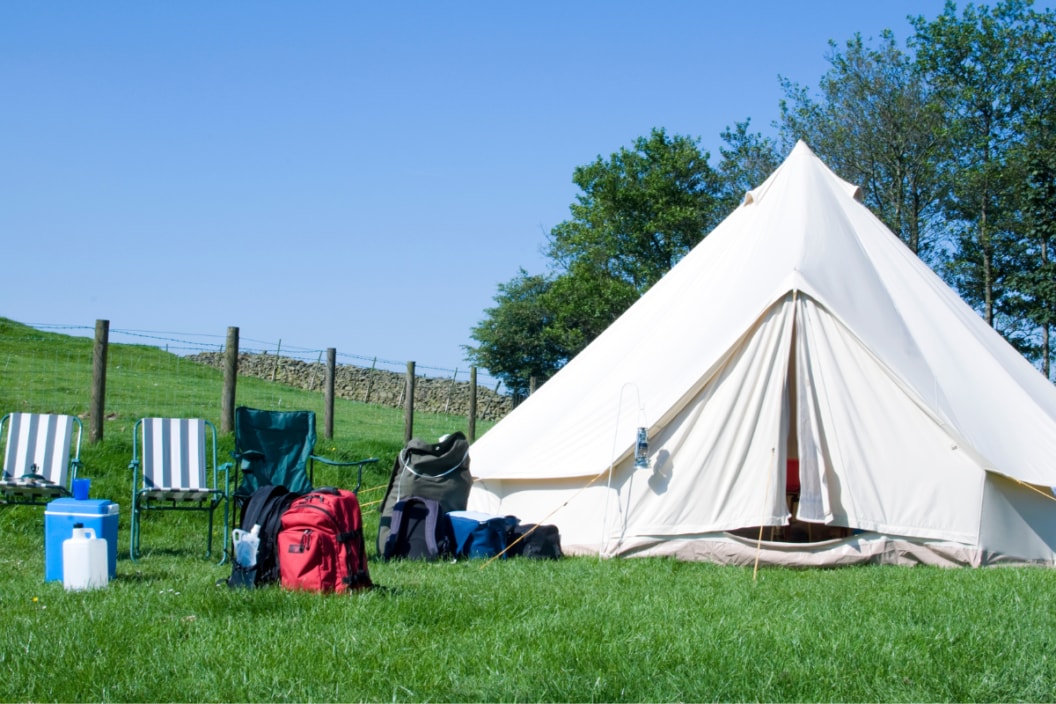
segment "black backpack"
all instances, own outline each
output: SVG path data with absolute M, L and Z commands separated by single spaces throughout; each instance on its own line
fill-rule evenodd
M 291 492 L 283 486 L 275 485 L 267 485 L 259 488 L 251 494 L 242 513 L 240 528 L 248 532 L 255 525 L 260 524 L 258 549 L 256 566 L 250 575 L 236 561 L 232 560 L 232 574 L 228 581 L 229 587 L 254 587 L 279 581 L 280 575 L 277 553 L 277 536 L 281 529 L 281 517 L 289 506 L 300 494 Z
M 437 500 L 414 496 L 397 502 L 394 506 L 391 515 L 391 528 L 382 551 L 382 559 L 387 561 L 396 558 L 418 559 L 430 561 L 453 556 L 454 550 L 454 538 L 450 520 Z

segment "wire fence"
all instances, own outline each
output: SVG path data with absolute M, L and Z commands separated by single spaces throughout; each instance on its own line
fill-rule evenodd
M 118 329 L 109 329 L 104 412 L 107 420 L 128 420 L 140 417 L 193 415 L 218 420 L 221 411 L 222 367 L 227 337 L 218 335 Z M 28 327 L 7 327 L 2 335 L 5 352 L 0 358 L 0 380 L 13 373 L 19 377 L 0 390 L 5 406 L 1 411 L 58 412 L 89 416 L 94 351 L 91 340 L 69 344 L 49 344 L 49 332 L 73 338 L 95 338 L 96 328 L 87 326 L 30 323 Z M 325 410 L 323 402 L 328 351 L 257 340 L 239 338 L 239 378 L 256 377 L 276 384 L 238 384 L 237 404 L 280 410 Z M 449 432 L 468 429 L 468 413 L 475 411 L 474 418 L 487 422 L 498 420 L 513 406 L 498 380 L 477 370 L 474 403 L 469 403 L 471 370 L 415 364 L 413 435 L 432 439 Z M 335 397 L 357 401 L 357 433 L 385 437 L 404 431 L 408 363 L 366 355 L 336 352 Z M 169 354 L 142 354 L 144 345 Z
M 226 335 L 198 333 L 136 330 L 109 328 L 109 340 L 111 344 L 136 344 L 153 346 L 176 355 L 186 357 L 210 352 L 223 353 L 226 343 Z M 456 382 L 469 382 L 470 367 L 454 368 L 424 364 L 416 360 L 395 361 L 374 355 L 350 353 L 337 350 L 337 364 L 367 368 L 374 368 L 402 374 L 408 361 L 414 361 L 417 376 L 449 379 Z M 325 360 L 327 350 L 286 344 L 282 340 L 270 341 L 247 338 L 239 335 L 239 353 L 253 355 L 271 355 L 307 363 L 320 363 Z M 83 325 L 26 323 L 30 328 L 79 337 L 94 337 L 96 327 Z M 505 393 L 501 380 L 491 376 L 484 370 L 477 369 L 477 381 L 479 385 L 490 388 L 496 393 Z

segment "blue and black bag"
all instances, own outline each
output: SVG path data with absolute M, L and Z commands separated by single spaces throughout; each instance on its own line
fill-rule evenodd
M 515 524 L 517 519 L 513 517 L 501 517 L 474 511 L 453 511 L 448 513 L 454 534 L 456 554 L 460 557 L 475 558 L 488 558 L 503 554 L 506 548 L 506 536 L 512 520 Z

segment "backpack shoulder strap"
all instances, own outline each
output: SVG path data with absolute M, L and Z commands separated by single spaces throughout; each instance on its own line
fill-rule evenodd
M 439 502 L 431 499 L 420 499 L 427 509 L 426 526 L 426 541 L 428 553 L 430 558 L 436 558 L 439 554 L 439 547 L 436 542 L 436 536 L 439 518 L 441 513 Z
M 385 561 L 393 558 L 396 550 L 401 538 L 406 529 L 404 523 L 404 514 L 406 509 L 409 504 L 417 500 L 414 496 L 409 498 L 399 501 L 394 505 L 391 516 L 390 531 L 385 544 L 382 557 Z
M 282 527 L 281 522 L 282 516 L 290 505 L 299 495 L 279 487 L 282 491 L 269 495 L 268 500 L 262 508 L 258 520 L 261 526 L 257 579 L 258 583 L 263 583 L 275 581 L 279 578 L 279 567 L 277 551 L 277 537 Z
M 265 517 L 265 513 L 269 510 L 275 498 L 288 494 L 288 490 L 280 485 L 267 485 L 256 490 L 247 503 L 241 519 L 241 529 L 250 530 L 254 524 L 260 524 L 263 529 L 262 521 Z

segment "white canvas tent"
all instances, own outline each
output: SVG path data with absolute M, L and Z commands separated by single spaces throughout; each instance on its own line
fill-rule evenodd
M 779 168 L 657 284 L 548 382 L 472 445 L 470 509 L 558 525 L 565 551 L 574 554 L 665 555 L 735 564 L 767 563 L 821 565 L 862 562 L 955 564 L 1056 563 L 1056 504 L 1048 487 L 1056 485 L 1056 390 L 855 198 L 858 189 L 838 178 L 801 142 Z M 794 516 L 807 525 L 844 526 L 847 536 L 818 543 L 789 543 L 731 535 L 734 529 L 787 524 L 786 460 L 798 458 L 801 489 Z M 634 442 L 637 426 L 648 428 L 648 467 L 634 466 Z

